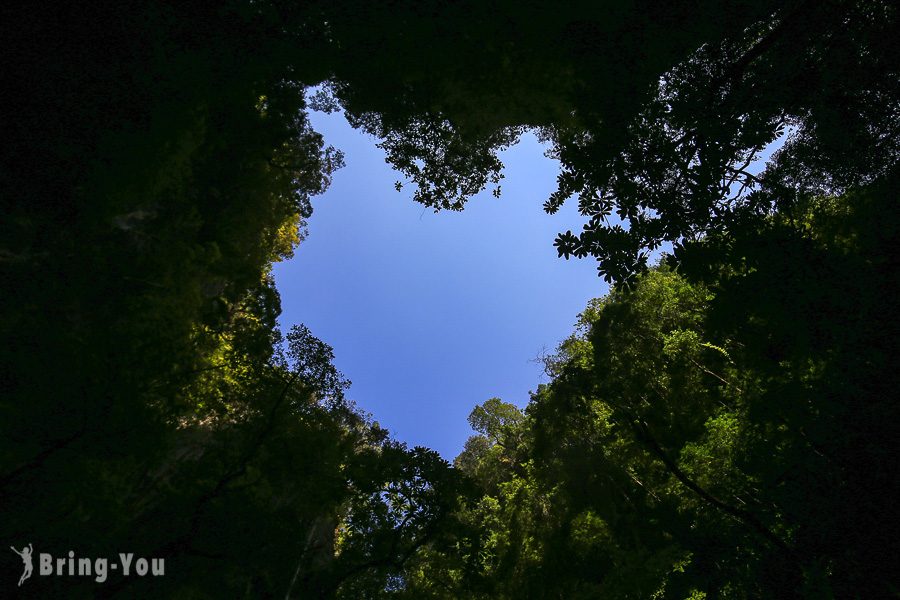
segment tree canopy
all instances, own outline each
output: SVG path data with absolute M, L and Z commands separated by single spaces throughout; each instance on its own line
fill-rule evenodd
M 589 7 L 495 1 L 370 3 L 338 1 L 231 0 L 220 2 L 19 5 L 3 8 L 4 145 L 0 151 L 0 326 L 0 495 L 3 538 L 58 554 L 101 557 L 119 549 L 170 560 L 165 578 L 35 578 L 19 590 L 31 596 L 437 598 L 878 598 L 898 595 L 897 443 L 896 255 L 900 62 L 897 6 L 881 0 L 672 2 L 598 2 Z M 437 210 L 462 210 L 469 197 L 503 179 L 499 151 L 535 130 L 561 165 L 557 189 L 543 206 L 550 214 L 575 197 L 586 226 L 555 239 L 560 256 L 594 257 L 614 291 L 588 305 L 574 332 L 545 363 L 549 378 L 524 409 L 494 397 L 474 409 L 469 421 L 476 432 L 452 465 L 427 448 L 408 448 L 351 403 L 330 346 L 301 324 L 282 334 L 276 323 L 281 303 L 270 270 L 300 245 L 313 204 L 344 160 L 310 125 L 309 110 L 343 110 L 351 124 L 375 136 L 392 166 L 414 183 L 413 199 Z M 648 255 L 668 243 L 673 252 L 651 270 Z M 764 150 L 781 144 L 763 170 L 753 165 Z M 19 558 L 6 553 L 2 568 L 17 572 Z
M 869 212 L 882 189 L 867 189 L 861 196 L 824 199 L 775 219 L 743 241 L 738 253 L 721 252 L 712 264 L 704 253 L 724 240 L 714 237 L 689 247 L 707 275 L 691 278 L 663 264 L 590 305 L 580 317 L 578 329 L 546 363 L 551 382 L 538 388 L 524 412 L 493 398 L 472 411 L 472 422 L 504 424 L 471 439 L 455 464 L 478 485 L 482 494 L 457 513 L 460 525 L 452 552 L 424 555 L 412 567 L 417 575 L 408 597 L 727 598 L 854 598 L 889 597 L 896 588 L 898 530 L 891 499 L 898 493 L 896 473 L 883 462 L 897 455 L 897 407 L 890 390 L 897 384 L 891 350 L 898 320 L 888 290 L 898 283 L 896 265 L 877 259 L 883 249 L 849 233 L 871 230 L 876 218 L 896 234 L 897 210 Z M 695 258 L 685 258 L 678 268 L 692 267 Z
M 724 229 L 750 216 L 775 210 L 801 193 L 841 191 L 888 174 L 898 162 L 898 56 L 892 40 L 899 32 L 895 6 L 881 2 L 699 3 L 688 8 L 670 3 L 598 3 L 589 11 L 532 5 L 512 8 L 501 2 L 435 7 L 398 19 L 350 9 L 351 18 L 331 21 L 339 58 L 330 89 L 353 123 L 380 138 L 392 165 L 417 184 L 414 199 L 436 209 L 461 210 L 467 198 L 502 176 L 497 152 L 513 143 L 524 128 L 535 128 L 551 145 L 550 153 L 562 163 L 558 188 L 544 204 L 551 214 L 576 195 L 580 213 L 589 220 L 580 234 L 562 233 L 555 242 L 561 256 L 596 256 L 602 276 L 620 282 L 646 267 L 648 253 L 666 242 L 676 245 Z M 340 41 L 362 35 L 386 66 L 376 70 L 353 54 L 357 47 Z M 769 171 L 756 175 L 749 168 L 768 145 L 788 138 Z M 484 12 L 505 18 L 477 17 Z M 422 51 L 409 53 L 410 43 Z

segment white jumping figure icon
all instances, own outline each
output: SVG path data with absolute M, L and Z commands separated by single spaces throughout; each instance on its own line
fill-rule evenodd
M 10 546 L 11 549 L 22 558 L 24 566 L 24 571 L 18 583 L 20 587 L 24 581 L 32 575 L 33 567 L 32 559 L 33 551 L 32 545 L 30 542 L 27 547 L 23 547 L 21 552 Z

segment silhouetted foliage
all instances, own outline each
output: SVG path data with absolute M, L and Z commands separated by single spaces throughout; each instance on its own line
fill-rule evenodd
M 897 405 L 891 392 L 897 383 L 894 333 L 899 329 L 891 298 L 900 271 L 886 247 L 899 233 L 893 179 L 838 197 L 820 198 L 777 215 L 739 237 L 718 235 L 686 246 L 677 267 L 691 278 L 662 265 L 587 307 L 576 332 L 549 361 L 552 380 L 534 393 L 522 419 L 517 410 L 494 399 L 472 412 L 475 425 L 498 422 L 487 415 L 510 412 L 500 437 L 473 436 L 456 463 L 482 490 L 456 516 L 470 527 L 448 554 L 423 554 L 409 596 L 438 579 L 450 588 L 436 597 L 568 597 L 744 598 L 888 597 L 897 586 L 898 522 L 890 500 L 898 494 L 896 472 L 884 462 L 898 456 Z
M 364 3 L 227 0 L 222 2 L 20 5 L 3 8 L 4 145 L 0 151 L 0 330 L 0 497 L 2 538 L 56 554 L 102 557 L 121 550 L 169 559 L 166 577 L 139 579 L 36 578 L 17 590 L 33 597 L 82 597 L 595 598 L 887 597 L 898 592 L 897 413 L 896 281 L 898 117 L 897 7 L 885 1 L 632 3 L 600 2 L 588 7 L 497 1 Z M 313 204 L 344 160 L 309 124 L 309 109 L 343 110 L 351 124 L 377 137 L 390 163 L 417 186 L 412 199 L 436 209 L 461 210 L 469 197 L 503 178 L 498 152 L 536 130 L 563 167 L 548 213 L 575 195 L 587 226 L 555 240 L 560 256 L 597 257 L 601 274 L 620 285 L 581 314 L 578 331 L 545 363 L 552 382 L 538 389 L 525 412 L 494 397 L 472 411 L 473 436 L 452 467 L 431 450 L 405 447 L 353 406 L 330 347 L 301 324 L 282 337 L 272 263 L 290 257 L 302 239 Z M 647 272 L 648 253 L 668 243 L 674 248 L 665 265 Z M 782 143 L 763 171 L 752 165 L 764 148 Z M 6 552 L 3 569 L 18 570 L 19 557 Z
M 353 11 L 349 18 L 337 8 L 332 32 L 338 49 L 334 91 L 353 124 L 381 138 L 389 162 L 419 185 L 413 199 L 438 209 L 460 210 L 468 196 L 502 177 L 497 152 L 513 142 L 524 127 L 536 128 L 562 164 L 558 188 L 544 205 L 550 214 L 575 195 L 580 213 L 589 219 L 580 235 L 567 231 L 555 240 L 560 256 L 595 256 L 607 281 L 622 281 L 646 267 L 648 254 L 667 242 L 677 245 L 726 228 L 749 214 L 765 213 L 792 199 L 791 189 L 825 186 L 832 193 L 888 173 L 898 161 L 900 61 L 891 40 L 899 34 L 896 8 L 885 2 L 830 2 L 750 3 L 732 2 L 692 5 L 597 3 L 589 10 L 482 3 L 457 3 L 414 12 L 404 19 L 380 16 L 376 10 Z M 748 168 L 768 145 L 788 134 L 789 140 L 772 171 L 761 175 Z M 341 36 L 375 46 L 386 67 L 373 70 Z M 504 20 L 476 15 L 502 13 Z M 407 49 L 420 42 L 419 53 Z

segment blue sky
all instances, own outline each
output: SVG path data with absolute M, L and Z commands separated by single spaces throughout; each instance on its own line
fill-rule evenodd
M 353 383 L 348 396 L 399 440 L 436 449 L 449 460 L 458 454 L 471 431 L 465 419 L 474 406 L 494 396 L 524 406 L 531 391 L 543 380 L 541 365 L 531 361 L 545 348 L 550 351 L 572 331 L 576 316 L 591 298 L 605 294 L 608 288 L 597 275 L 594 260 L 559 260 L 552 244 L 556 234 L 567 229 L 579 232 L 582 222 L 573 200 L 554 216 L 543 213 L 542 204 L 554 188 L 559 164 L 543 155 L 543 148 L 530 134 L 502 156 L 506 167 L 500 200 L 488 192 L 471 199 L 465 211 L 435 213 L 412 201 L 409 186 L 397 194 L 393 183 L 402 178 L 387 165 L 376 140 L 351 128 L 341 114 L 312 114 L 313 124 L 329 143 L 345 152 L 347 166 L 336 174 L 329 192 L 314 199 L 307 237 L 291 260 L 275 265 L 274 272 L 283 305 L 282 329 L 304 322 L 316 336 L 334 347 L 336 365 Z

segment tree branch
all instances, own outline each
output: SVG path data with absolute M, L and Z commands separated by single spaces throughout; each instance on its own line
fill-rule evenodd
M 665 452 L 652 434 L 647 423 L 643 419 L 629 418 L 631 424 L 639 440 L 643 441 L 650 449 L 663 463 L 672 475 L 693 492 L 718 509 L 746 525 L 784 553 L 796 564 L 800 563 L 792 549 L 753 514 L 749 512 L 726 503 L 714 496 L 690 478 Z

